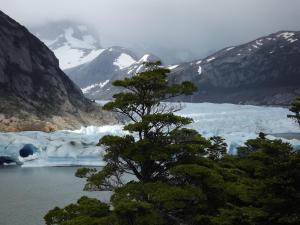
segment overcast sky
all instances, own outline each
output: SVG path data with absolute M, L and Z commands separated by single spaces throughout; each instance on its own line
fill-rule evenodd
M 0 9 L 26 26 L 30 26 L 63 19 L 74 19 L 93 24 L 99 29 L 103 46 L 127 44 L 150 46 L 150 48 L 161 48 L 175 50 L 179 52 L 189 51 L 197 56 L 201 56 L 224 47 L 243 43 L 264 35 L 281 30 L 300 30 L 300 0 L 0 0 Z

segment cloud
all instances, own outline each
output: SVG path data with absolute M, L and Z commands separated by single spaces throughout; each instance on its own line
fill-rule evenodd
M 153 50 L 162 49 L 184 53 L 188 52 L 197 57 L 201 57 L 215 50 L 231 45 L 235 45 L 249 41 L 257 37 L 281 30 L 300 30 L 300 0 L 294 0 L 75 0 L 1 0 L 1 10 L 20 22 L 27 26 L 31 26 L 43 24 L 49 21 L 56 21 L 64 19 L 78 20 L 92 24 L 99 30 L 103 45 L 122 45 L 142 46 Z

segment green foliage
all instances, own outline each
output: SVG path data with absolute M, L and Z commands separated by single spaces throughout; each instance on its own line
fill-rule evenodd
M 64 208 L 63 209 L 56 207 L 48 212 L 44 218 L 47 225 L 53 225 L 57 224 L 66 225 L 78 225 L 82 224 L 93 225 L 109 225 L 109 223 L 103 223 L 109 219 L 111 221 L 111 216 L 109 212 L 109 207 L 107 204 L 103 203 L 96 199 L 92 199 L 87 197 L 81 197 L 77 202 L 77 204 L 71 204 Z
M 287 116 L 290 118 L 295 119 L 298 123 L 300 126 L 300 97 L 297 97 L 292 103 L 289 109 L 293 114 Z
M 77 171 L 76 176 L 87 180 L 85 190 L 96 191 L 113 191 L 110 206 L 97 200 L 83 197 L 76 204 L 72 204 L 62 209 L 56 207 L 45 216 L 46 225 L 185 225 L 300 225 L 300 153 L 293 150 L 290 145 L 279 140 L 269 140 L 261 133 L 257 139 L 248 140 L 243 147 L 239 147 L 237 155 L 231 156 L 226 154 L 227 145 L 221 137 L 204 138 L 196 131 L 184 127 L 193 121 L 189 118 L 185 118 L 173 114 L 182 107 L 177 104 L 168 104 L 161 102 L 183 94 L 190 94 L 196 89 L 192 83 L 170 84 L 167 80 L 168 70 L 160 66 L 160 62 L 145 63 L 147 70 L 125 80 L 113 82 L 116 86 L 123 87 L 125 91 L 114 96 L 115 100 L 106 104 L 103 108 L 125 115 L 130 121 L 124 128 L 129 134 L 122 137 L 109 135 L 105 136 L 99 141 L 98 145 L 105 146 L 105 156 L 106 166 L 99 170 L 88 168 L 82 168 Z

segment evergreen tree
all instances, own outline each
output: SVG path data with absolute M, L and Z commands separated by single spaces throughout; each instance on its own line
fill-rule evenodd
M 295 119 L 298 123 L 300 126 L 300 97 L 297 97 L 292 103 L 290 108 L 288 109 L 293 113 L 295 113 L 287 116 L 290 118 L 291 118 Z
M 145 64 L 146 70 L 130 78 L 115 81 L 114 85 L 124 88 L 124 92 L 119 93 L 114 96 L 114 101 L 107 103 L 103 108 L 115 112 L 120 113 L 128 118 L 128 124 L 123 128 L 129 133 L 122 137 L 109 135 L 105 136 L 99 141 L 99 145 L 106 146 L 104 159 L 107 165 L 99 171 L 95 169 L 85 168 L 80 169 L 76 172 L 76 176 L 87 179 L 85 190 L 94 191 L 113 191 L 110 204 L 103 203 L 98 200 L 83 197 L 75 204 L 71 204 L 62 209 L 57 207 L 47 213 L 45 220 L 47 225 L 199 225 L 295 225 L 300 224 L 299 212 L 300 206 L 299 182 L 300 178 L 300 154 L 292 149 L 290 145 L 278 140 L 269 140 L 262 134 L 256 139 L 247 141 L 244 147 L 239 147 L 237 155 L 226 155 L 227 146 L 221 137 L 213 137 L 207 140 L 194 130 L 185 127 L 193 120 L 173 114 L 181 109 L 181 104 L 164 103 L 170 99 L 182 95 L 192 94 L 196 89 L 192 83 L 170 84 L 167 80 L 168 70 L 162 67 L 159 62 Z

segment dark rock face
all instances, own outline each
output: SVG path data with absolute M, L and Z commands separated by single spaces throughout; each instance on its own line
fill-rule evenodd
M 208 102 L 225 103 L 223 102 L 242 104 L 283 105 L 289 105 L 292 99 L 300 95 L 300 32 L 278 32 L 243 45 L 224 49 L 204 59 L 183 64 L 174 69 L 169 77 L 173 81 L 190 80 L 197 84 L 199 90 L 195 95 L 184 100 L 195 102 Z
M 22 130 L 31 129 L 27 123 L 27 128 L 23 127 L 24 122 L 32 121 L 32 127 L 36 123 L 42 123 L 40 131 L 47 126 L 52 126 L 52 129 L 67 128 L 74 128 L 83 125 L 87 125 L 93 122 L 102 123 L 113 122 L 112 117 L 104 115 L 97 106 L 93 105 L 89 100 L 84 97 L 81 91 L 59 68 L 58 61 L 52 52 L 38 39 L 30 33 L 27 29 L 16 22 L 0 11 L 0 130 Z

